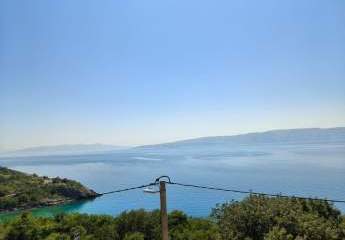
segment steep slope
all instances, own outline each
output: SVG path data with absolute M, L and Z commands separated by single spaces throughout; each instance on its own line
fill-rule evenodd
M 57 178 L 40 177 L 34 174 L 32 175 L 26 174 L 21 172 L 8 169 L 9 168 L 0 167 L 0 212 L 19 209 L 25 209 L 37 207 L 54 205 L 77 200 L 92 198 L 96 197 L 98 194 L 92 190 L 88 189 L 78 182 L 72 180 Z

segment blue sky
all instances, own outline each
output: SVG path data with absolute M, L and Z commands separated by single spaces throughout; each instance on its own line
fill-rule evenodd
M 120 145 L 149 144 L 210 135 L 225 135 L 281 128 L 322 127 L 345 126 L 345 0 L 239 1 L 215 1 L 143 0 L 116 1 L 62 0 L 56 1 L 36 0 L 32 1 L 0 0 L 0 149 L 7 149 L 43 145 L 97 142 Z

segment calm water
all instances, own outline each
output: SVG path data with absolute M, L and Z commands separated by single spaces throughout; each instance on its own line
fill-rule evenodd
M 150 183 L 159 175 L 169 175 L 173 181 L 187 183 L 275 193 L 279 193 L 338 199 L 345 199 L 345 144 L 321 145 L 309 144 L 305 145 L 249 146 L 240 146 L 228 148 L 196 149 L 145 150 L 127 151 L 109 154 L 74 156 L 59 156 L 0 159 L 0 165 L 30 173 L 35 173 L 52 177 L 59 176 L 77 180 L 98 192 L 102 192 Z M 98 214 L 110 214 L 115 215 L 126 210 L 142 208 L 149 209 L 159 208 L 159 195 L 145 194 L 140 190 L 107 195 L 91 201 L 50 208 L 35 210 L 34 215 L 49 215 L 61 212 L 76 212 Z M 238 200 L 246 196 L 240 194 L 201 190 L 168 185 L 168 206 L 169 210 L 177 209 L 182 210 L 193 216 L 207 216 L 216 204 L 234 199 Z M 338 208 L 345 212 L 345 204 L 336 204 Z

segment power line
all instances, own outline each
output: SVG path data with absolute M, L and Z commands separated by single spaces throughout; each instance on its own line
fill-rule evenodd
M 102 195 L 116 193 L 121 192 L 143 188 L 156 185 L 158 184 L 161 178 L 166 178 L 169 180 L 167 181 L 163 181 L 167 184 L 180 186 L 185 187 L 189 187 L 207 190 L 221 191 L 226 192 L 230 192 L 244 194 L 251 194 L 263 196 L 273 197 L 292 198 L 305 200 L 322 201 L 330 202 L 335 203 L 345 203 L 345 200 L 325 199 L 313 197 L 308 197 L 292 195 L 278 194 L 274 194 L 262 192 L 247 191 L 243 190 L 225 188 L 206 186 L 191 184 L 175 182 L 172 182 L 168 176 L 162 176 L 158 178 L 157 178 L 154 183 L 152 183 L 145 185 L 140 186 L 116 190 L 99 194 Z
M 245 191 L 244 190 L 228 189 L 215 187 L 205 186 L 190 184 L 181 183 L 173 182 L 167 182 L 168 184 L 181 186 L 186 187 L 190 187 L 202 189 L 220 191 L 237 193 L 244 194 L 251 194 L 265 196 L 274 197 L 293 198 L 305 200 L 324 201 L 335 203 L 345 203 L 345 200 L 340 200 L 316 198 L 299 196 L 291 195 L 277 194 L 273 194 L 261 192 Z
M 150 184 L 142 185 L 140 186 L 127 188 L 115 190 L 107 192 L 100 193 L 99 195 L 102 196 L 100 195 L 105 195 L 110 194 L 123 192 L 137 189 L 140 189 L 154 185 L 156 185 L 156 183 L 152 183 Z
M 140 189 L 156 185 L 158 185 L 160 181 L 160 179 L 164 178 L 168 179 L 168 182 L 164 181 L 166 183 L 171 183 L 170 177 L 165 175 L 163 176 L 161 176 L 155 179 L 155 182 L 153 183 L 148 184 L 135 187 L 133 187 L 121 189 L 111 191 L 102 193 L 99 193 L 99 196 L 110 194 L 122 192 L 133 190 Z
M 154 183 L 151 183 L 143 185 L 132 187 L 114 190 L 97 194 L 99 196 L 117 193 L 140 189 L 148 187 L 158 185 L 160 181 L 161 182 L 165 182 L 167 184 L 180 186 L 185 187 L 189 187 L 201 189 L 206 190 L 221 191 L 226 192 L 230 192 L 242 194 L 250 194 L 262 196 L 276 197 L 289 198 L 301 199 L 304 200 L 323 201 L 335 203 L 345 203 L 345 200 L 339 200 L 323 198 L 311 197 L 298 196 L 294 195 L 276 194 L 261 192 L 248 191 L 235 189 L 225 188 L 206 186 L 191 184 L 175 182 L 172 182 L 168 176 L 162 176 L 158 178 L 157 178 Z M 13 197 L 26 192 L 18 192 L 20 193 L 11 194 L 4 196 L 0 197 L 0 198 Z M 161 178 L 166 178 L 169 180 L 167 181 L 162 181 Z

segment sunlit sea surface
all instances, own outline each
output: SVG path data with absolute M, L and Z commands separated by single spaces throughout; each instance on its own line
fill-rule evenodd
M 163 175 L 169 175 L 172 181 L 190 184 L 194 184 L 271 193 L 276 193 L 345 200 L 345 143 L 335 144 L 275 145 L 241 146 L 222 148 L 185 149 L 135 150 L 125 150 L 108 154 L 83 155 L 75 156 L 59 156 L 4 158 L 0 159 L 0 165 L 25 172 L 54 177 L 59 176 L 74 179 L 100 193 L 112 190 L 152 183 L 156 177 Z M 94 214 L 106 214 L 117 215 L 123 211 L 142 208 L 149 210 L 159 208 L 159 196 L 155 194 L 146 194 L 141 189 L 103 196 L 92 201 L 69 204 L 61 206 L 34 210 L 33 214 L 41 216 L 49 216 L 62 212 L 76 212 Z M 188 215 L 205 217 L 209 215 L 216 204 L 243 198 L 247 195 L 227 192 L 221 192 L 168 185 L 167 189 L 169 210 L 177 209 L 185 211 Z M 338 203 L 336 207 L 345 213 L 345 204 Z M 2 218 L 10 217 L 17 213 L 2 214 Z

